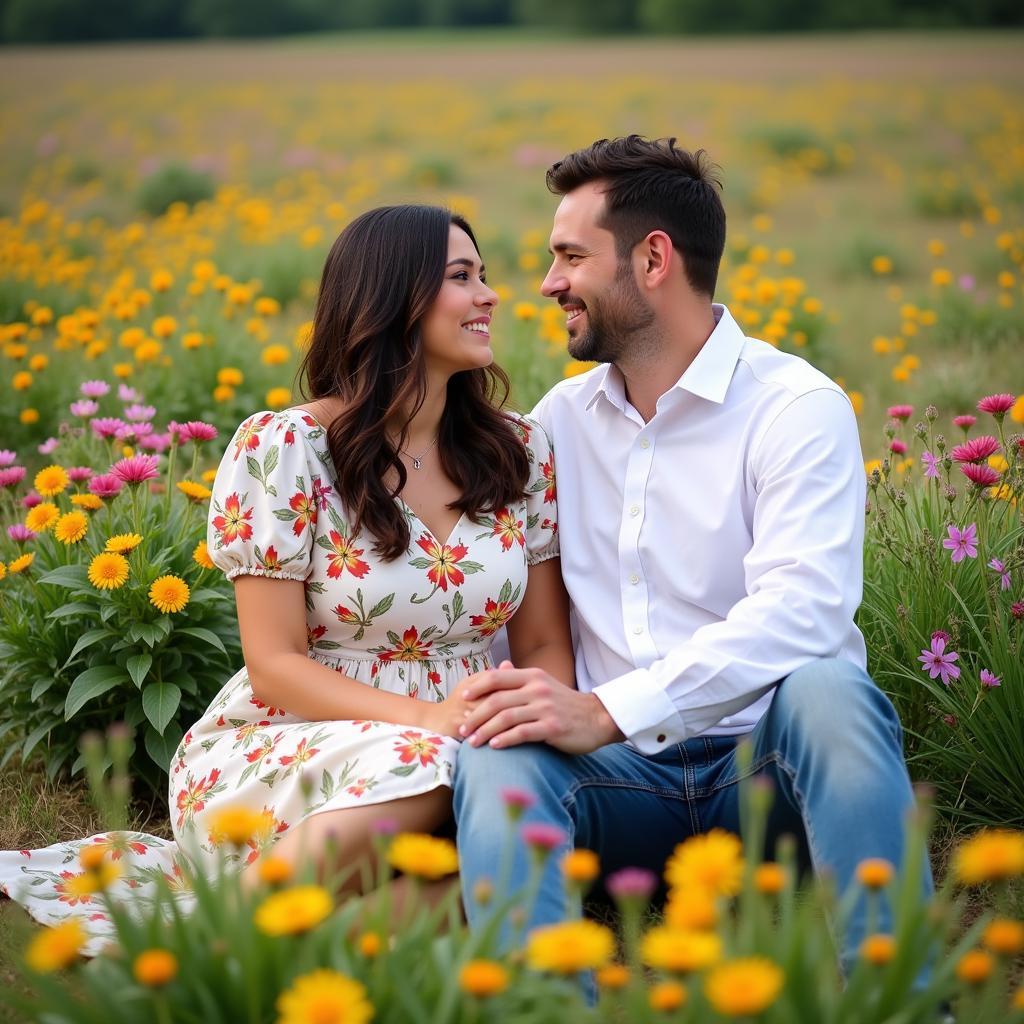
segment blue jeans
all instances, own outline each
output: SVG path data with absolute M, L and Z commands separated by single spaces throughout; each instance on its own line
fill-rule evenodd
M 485 878 L 493 881 L 509 835 L 500 790 L 514 786 L 531 792 L 538 800 L 523 820 L 559 825 L 569 837 L 567 845 L 596 850 L 606 874 L 627 866 L 645 867 L 659 873 L 676 845 L 689 836 L 718 827 L 740 833 L 739 780 L 749 774 L 762 774 L 774 782 L 775 796 L 768 823 L 769 850 L 782 833 L 796 836 L 813 870 L 830 874 L 839 895 L 848 889 L 860 860 L 877 857 L 901 865 L 907 816 L 914 802 L 902 751 L 902 731 L 892 704 L 865 672 L 846 660 L 822 659 L 800 668 L 779 684 L 770 708 L 751 734 L 753 759 L 742 772 L 736 762 L 736 737 L 697 737 L 647 757 L 621 742 L 582 756 L 566 755 L 542 743 L 502 749 L 461 745 L 455 776 L 454 799 L 464 901 L 471 925 L 480 925 L 489 913 L 471 897 L 476 883 Z M 557 855 L 549 859 L 528 928 L 562 920 L 567 909 Z M 860 900 L 841 939 L 840 959 L 845 969 L 852 966 L 865 931 L 865 901 Z M 525 884 L 530 859 L 521 842 L 516 843 L 511 875 L 511 891 Z M 878 931 L 890 931 L 887 909 L 874 924 Z M 923 875 L 926 896 L 933 890 L 928 864 Z

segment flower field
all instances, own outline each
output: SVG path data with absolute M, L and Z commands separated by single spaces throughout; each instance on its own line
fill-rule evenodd
M 931 935 L 949 948 L 933 986 L 904 1020 L 929 1020 L 942 999 L 957 1000 L 967 1021 L 1008 1020 L 1024 942 L 1012 885 L 1024 871 L 1020 837 L 1024 816 L 1024 79 L 1013 55 L 1018 36 L 825 37 L 766 41 L 508 43 L 489 38 L 414 43 L 411 37 L 7 52 L 0 73 L 4 157 L 0 179 L 0 768 L 61 780 L 89 769 L 80 737 L 123 720 L 130 727 L 117 801 L 162 798 L 168 762 L 184 731 L 242 660 L 229 584 L 213 568 L 203 544 L 212 475 L 227 439 L 245 415 L 302 401 L 294 386 L 324 257 L 338 230 L 363 209 L 391 201 L 446 202 L 471 219 L 500 302 L 492 335 L 525 410 L 556 380 L 588 368 L 567 358 L 562 312 L 538 294 L 553 203 L 543 170 L 562 154 L 597 138 L 634 131 L 705 147 L 721 166 L 730 228 L 718 294 L 748 333 L 808 358 L 844 385 L 860 418 L 868 484 L 864 629 L 872 673 L 900 710 L 913 777 L 929 784 L 944 834 L 979 828 L 930 910 L 904 898 L 893 935 L 873 935 L 846 990 L 838 985 L 827 931 L 812 910 L 836 900 L 822 889 L 805 906 L 785 851 L 770 865 L 726 842 L 711 859 L 731 869 L 729 886 L 686 904 L 708 912 L 693 921 L 670 899 L 662 925 L 647 926 L 647 883 L 618 894 L 619 936 L 591 921 L 528 939 L 510 960 L 464 933 L 449 902 L 413 911 L 391 943 L 386 915 L 366 923 L 353 906 L 330 914 L 314 881 L 266 877 L 258 894 L 197 892 L 206 945 L 192 950 L 175 918 L 117 922 L 128 955 L 70 974 L 72 990 L 97 1000 L 114 985 L 132 992 L 121 1020 L 233 1020 L 230 999 L 247 1000 L 246 1020 L 370 1020 L 466 1020 L 896 1020 Z M 61 1019 L 85 1020 L 51 972 L 76 960 L 82 936 L 38 938 L 29 956 L 38 998 Z M 589 1010 L 568 978 L 583 968 L 596 969 L 601 1000 Z M 580 891 L 600 868 L 580 856 L 566 865 L 567 885 Z M 79 866 L 97 906 L 107 885 L 104 863 Z M 861 894 L 911 892 L 911 882 L 884 874 Z M 394 995 L 400 977 L 417 977 L 419 1008 Z M 964 891 L 979 889 L 986 913 L 964 915 Z M 17 843 L 36 846 L 72 835 L 25 833 Z M 294 934 L 275 934 L 273 920 L 309 922 Z M 379 869 L 402 845 L 381 839 Z

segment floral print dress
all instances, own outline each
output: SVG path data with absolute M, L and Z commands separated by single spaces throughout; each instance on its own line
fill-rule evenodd
M 337 492 L 324 427 L 302 409 L 251 415 L 236 429 L 213 483 L 207 542 L 211 559 L 231 579 L 246 574 L 304 582 L 309 658 L 345 676 L 414 701 L 443 701 L 462 677 L 492 666 L 489 650 L 494 636 L 521 604 L 529 566 L 558 555 L 553 454 L 542 426 L 523 416 L 511 420 L 526 448 L 531 471 L 524 500 L 474 521 L 463 515 L 444 539 L 439 538 L 398 498 L 412 535 L 406 555 L 389 562 L 374 553 L 372 536 L 353 534 Z M 131 867 L 116 885 L 141 900 L 151 875 L 160 871 L 175 885 L 180 883 L 179 850 L 201 866 L 217 863 L 209 817 L 221 808 L 240 805 L 263 814 L 269 843 L 314 813 L 395 800 L 451 785 L 458 742 L 411 725 L 372 721 L 306 721 L 282 707 L 267 706 L 254 695 L 244 666 L 224 686 L 201 718 L 187 731 L 170 765 L 169 796 L 174 843 L 139 833 L 93 837 L 85 843 L 108 843 Z M 82 840 L 38 850 L 0 853 L 0 887 L 48 924 L 77 912 L 97 939 L 109 930 L 97 898 L 74 891 Z M 249 863 L 261 853 L 255 843 L 237 858 Z

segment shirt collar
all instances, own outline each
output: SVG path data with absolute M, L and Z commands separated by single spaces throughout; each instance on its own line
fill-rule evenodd
M 670 391 L 679 389 L 720 405 L 724 400 L 745 340 L 743 333 L 724 304 L 713 303 L 712 309 L 716 322 L 716 327 L 686 370 Z M 593 407 L 599 397 L 603 396 L 621 412 L 625 412 L 627 403 L 622 375 L 613 364 L 607 364 L 596 381 L 596 388 L 586 406 L 587 410 Z

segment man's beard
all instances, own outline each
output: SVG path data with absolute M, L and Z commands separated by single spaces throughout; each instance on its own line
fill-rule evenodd
M 639 338 L 655 321 L 654 310 L 646 303 L 633 276 L 631 263 L 627 260 L 619 263 L 613 287 L 604 299 L 595 299 L 586 305 L 587 327 L 579 336 L 569 339 L 567 348 L 570 355 L 579 361 L 616 362 L 626 350 L 634 349 Z

